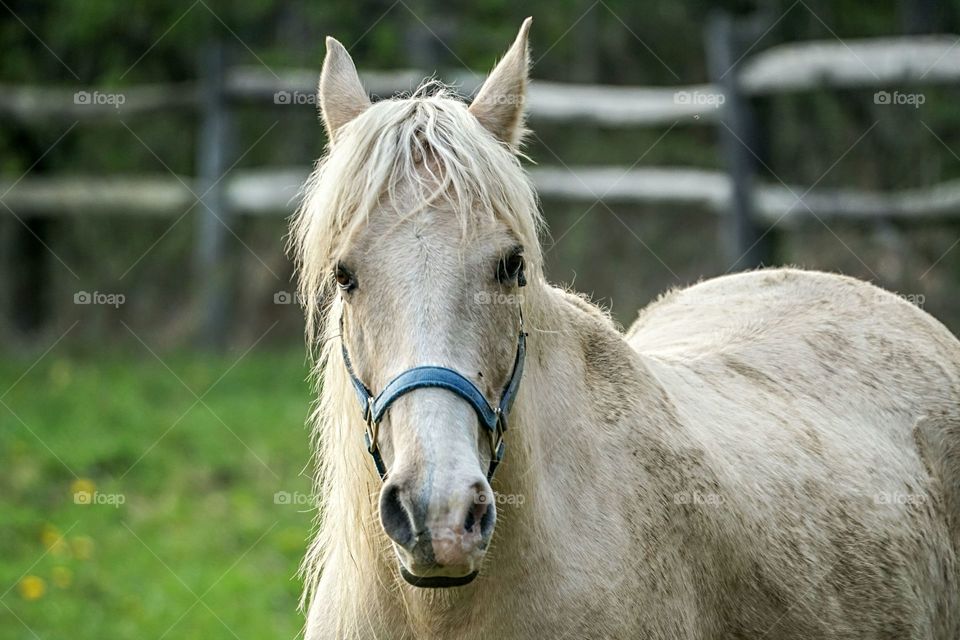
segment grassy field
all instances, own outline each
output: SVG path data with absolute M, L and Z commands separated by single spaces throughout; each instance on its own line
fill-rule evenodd
M 31 370 L 32 358 L 0 359 L 0 639 L 295 638 L 303 622 L 296 609 L 300 586 L 296 574 L 314 514 L 306 498 L 310 487 L 308 436 L 304 424 L 310 398 L 302 352 L 273 353 L 259 349 L 237 361 L 238 356 L 162 355 L 164 363 L 150 355 L 46 356 Z

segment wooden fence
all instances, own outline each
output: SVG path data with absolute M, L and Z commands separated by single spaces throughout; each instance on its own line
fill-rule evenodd
M 790 225 L 807 217 L 875 220 L 941 218 L 960 214 L 960 181 L 894 193 L 874 193 L 851 190 L 808 189 L 801 185 L 763 184 L 757 179 L 759 159 L 753 150 L 764 136 L 750 110 L 753 97 L 823 88 L 865 88 L 888 89 L 933 84 L 953 84 L 960 78 L 960 37 L 949 35 L 846 41 L 819 41 L 785 44 L 754 53 L 751 49 L 759 34 L 721 15 L 710 21 L 705 32 L 712 84 L 663 87 L 622 87 L 532 82 L 527 107 L 532 122 L 593 123 L 607 127 L 717 126 L 725 171 L 650 167 L 534 167 L 529 170 L 543 197 L 575 200 L 698 205 L 722 217 L 729 236 L 726 250 L 737 267 L 753 266 L 766 260 L 765 231 L 771 224 Z M 287 70 L 276 76 L 260 68 L 227 66 L 222 46 L 212 46 L 204 53 L 204 76 L 197 83 L 124 87 L 120 106 L 71 89 L 0 86 L 0 118 L 15 120 L 25 126 L 51 121 L 89 124 L 181 110 L 200 111 L 197 177 L 162 175 L 131 177 L 92 176 L 0 178 L 1 202 L 21 220 L 33 217 L 112 214 L 174 217 L 196 206 L 197 238 L 194 265 L 198 293 L 204 302 L 203 341 L 213 345 L 223 340 L 231 295 L 222 266 L 230 219 L 235 216 L 286 215 L 293 210 L 307 167 L 279 167 L 229 172 L 234 134 L 231 114 L 235 106 L 313 102 L 317 70 Z M 411 71 L 360 73 L 371 95 L 384 96 L 413 89 L 427 73 Z M 474 92 L 481 77 L 470 75 L 455 79 L 466 95 Z

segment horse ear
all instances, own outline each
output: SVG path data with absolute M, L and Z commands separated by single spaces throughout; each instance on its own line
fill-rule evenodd
M 327 37 L 326 42 L 327 51 L 321 73 L 318 94 L 319 103 L 328 136 L 332 141 L 339 129 L 365 111 L 372 104 L 361 83 L 354 64 L 349 54 L 342 44 L 332 37 Z
M 515 150 L 526 132 L 524 126 L 524 106 L 528 76 L 529 59 L 528 34 L 533 18 L 529 16 L 523 23 L 513 44 L 485 81 L 468 109 L 488 131 Z

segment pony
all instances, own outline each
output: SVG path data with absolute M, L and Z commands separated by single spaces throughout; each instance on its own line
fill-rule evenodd
M 290 231 L 319 399 L 311 416 L 317 459 L 318 526 L 303 563 L 306 639 L 374 638 L 927 639 L 960 638 L 960 342 L 934 318 L 893 294 L 849 277 L 787 268 L 753 271 L 721 277 L 668 293 L 645 309 L 626 333 L 590 301 L 545 280 L 538 198 L 521 165 L 530 19 L 469 105 L 434 81 L 410 95 L 371 103 L 344 46 L 328 37 L 318 97 L 329 144 L 305 188 Z

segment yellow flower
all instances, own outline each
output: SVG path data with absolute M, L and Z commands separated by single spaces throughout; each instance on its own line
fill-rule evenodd
M 94 549 L 94 542 L 89 536 L 78 536 L 72 539 L 72 549 L 74 557 L 83 560 L 88 559 L 92 556 Z
M 71 483 L 71 492 L 73 496 L 73 500 L 75 504 L 88 505 L 93 503 L 93 496 L 96 490 L 96 486 L 92 479 L 84 478 L 78 478 Z
M 43 579 L 33 575 L 29 575 L 22 578 L 18 584 L 18 589 L 21 595 L 24 599 L 34 601 L 44 596 L 46 589 L 46 585 Z
M 54 525 L 48 524 L 43 527 L 41 534 L 41 543 L 54 555 L 61 555 L 67 551 L 66 541 L 61 532 Z
M 42 529 L 41 534 L 41 540 L 46 547 L 49 547 L 60 539 L 62 535 L 56 526 L 49 524 L 45 524 Z
M 52 569 L 51 580 L 57 587 L 65 589 L 71 585 L 73 576 L 69 568 L 62 566 L 57 566 Z

